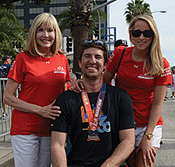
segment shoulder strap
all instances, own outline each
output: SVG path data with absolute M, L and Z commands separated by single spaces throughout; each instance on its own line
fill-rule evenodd
M 122 53 L 117 67 L 116 72 L 118 72 L 119 67 L 124 54 L 126 47 L 127 46 L 125 46 Z
M 117 67 L 116 72 L 117 73 L 121 62 L 126 48 L 126 46 L 125 46 L 122 53 Z M 117 84 L 117 75 L 115 81 L 115 87 Z

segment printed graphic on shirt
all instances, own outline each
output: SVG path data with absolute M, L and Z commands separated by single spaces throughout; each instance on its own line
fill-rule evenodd
M 146 79 L 154 79 L 154 77 L 152 76 L 147 75 L 147 73 L 143 74 L 139 74 L 141 75 L 137 77 L 139 78 Z
M 155 79 L 155 76 L 150 76 L 146 74 L 148 73 L 143 73 L 145 74 L 141 74 L 137 77 L 139 78 L 144 79 Z M 160 77 L 164 77 L 170 75 L 171 75 L 171 71 L 170 68 L 166 68 L 165 70 L 164 68 L 164 73 L 160 75 Z
M 102 133 L 107 132 L 107 133 L 111 132 L 111 126 L 109 121 L 107 121 L 107 115 L 104 115 L 102 111 L 101 110 L 99 120 L 98 127 L 97 131 L 100 133 Z M 86 112 L 84 106 L 81 106 L 81 114 L 83 126 L 83 130 L 82 128 L 83 132 L 85 130 L 89 130 L 89 126 L 87 113 Z M 92 104 L 92 109 L 94 115 L 95 109 L 95 108 L 94 104 Z
M 162 77 L 166 76 L 171 75 L 171 71 L 170 67 L 167 68 L 166 69 L 165 67 L 164 72 L 161 76 Z
M 60 66 L 58 67 L 56 67 L 58 68 L 54 70 L 54 73 L 62 73 L 66 75 L 66 72 L 64 68 Z

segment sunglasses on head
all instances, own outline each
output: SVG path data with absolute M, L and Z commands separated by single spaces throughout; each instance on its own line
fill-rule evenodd
M 140 37 L 140 36 L 143 32 L 144 37 L 150 38 L 151 36 L 152 38 L 153 32 L 154 31 L 148 30 L 143 31 L 137 30 L 131 30 L 133 36 L 136 37 Z
M 100 40 L 84 39 L 86 40 L 83 40 L 83 46 L 87 46 L 93 43 L 98 46 L 104 46 L 104 42 Z

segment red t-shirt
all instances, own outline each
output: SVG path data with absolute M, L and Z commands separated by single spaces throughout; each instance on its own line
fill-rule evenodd
M 137 62 L 133 60 L 132 61 L 131 54 L 134 47 L 127 47 L 126 49 L 118 71 L 118 77 L 117 86 L 126 90 L 130 95 L 132 100 L 134 111 L 134 115 L 137 127 L 142 127 L 147 126 L 148 121 L 151 108 L 153 100 L 153 96 L 155 87 L 156 86 L 166 85 L 171 83 L 171 73 L 170 66 L 168 62 L 165 58 L 163 58 L 164 62 L 164 72 L 162 75 L 158 76 L 157 75 L 153 76 L 147 76 L 145 71 L 144 73 L 143 71 L 143 67 L 144 61 L 142 62 Z M 116 71 L 117 66 L 119 61 L 124 47 L 117 47 L 114 51 L 112 55 L 110 57 L 108 61 L 108 65 L 106 69 L 111 73 L 114 74 Z M 163 120 L 161 116 L 157 124 L 159 125 L 163 125 Z
M 71 86 L 71 84 L 67 82 L 67 90 L 69 90 Z
M 54 57 L 47 58 L 39 56 L 35 57 L 29 55 L 25 52 L 21 52 L 23 53 L 18 54 L 9 72 L 8 77 L 14 80 L 21 85 L 21 90 L 18 98 L 29 103 L 35 104 L 40 106 L 44 106 L 48 105 L 56 99 L 57 97 L 63 90 L 64 85 L 66 81 L 71 81 L 70 77 L 69 68 L 68 62 L 66 56 L 62 54 L 55 55 Z M 17 135 L 19 134 L 24 135 L 35 134 L 39 136 L 50 136 L 49 128 L 50 126 L 50 119 L 48 119 L 36 114 L 22 112 L 14 109 L 12 113 L 11 135 Z

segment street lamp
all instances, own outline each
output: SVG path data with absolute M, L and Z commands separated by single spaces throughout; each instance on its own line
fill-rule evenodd
M 167 11 L 162 10 L 160 11 L 154 11 L 150 13 L 166 13 Z
M 117 1 L 115 0 L 111 0 L 102 4 L 97 6 L 96 0 L 93 0 L 96 6 L 95 8 L 90 11 L 93 12 L 105 6 L 106 6 L 111 3 Z M 99 39 L 101 39 L 101 21 L 99 11 L 96 12 L 98 12 L 99 22 Z
M 101 40 L 101 20 L 99 11 L 97 10 L 98 15 L 99 19 L 99 40 Z M 95 5 L 97 6 L 96 0 L 94 0 Z

